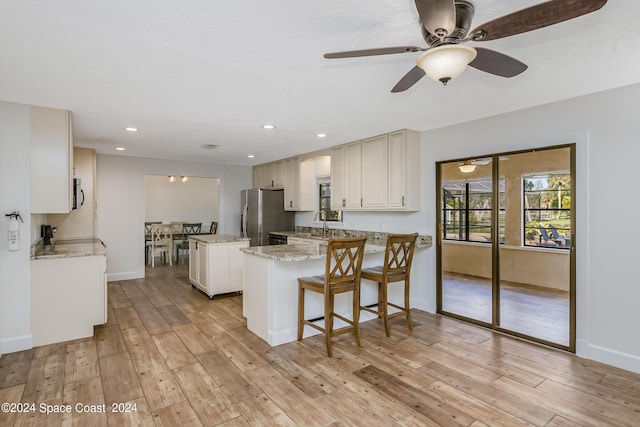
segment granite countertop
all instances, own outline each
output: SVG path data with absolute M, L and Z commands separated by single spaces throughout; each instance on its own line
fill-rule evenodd
M 79 238 L 77 239 L 54 239 L 51 245 L 43 245 L 41 242 L 33 246 L 31 259 L 49 259 L 90 256 L 107 255 L 106 247 L 100 239 L 96 238 Z
M 305 227 L 305 231 L 278 231 L 269 233 L 272 234 L 290 237 L 297 237 L 311 239 L 322 240 L 327 241 L 332 238 L 340 238 L 366 236 L 367 238 L 367 244 L 386 246 L 386 238 L 388 233 L 337 229 L 330 229 L 328 234 L 324 235 L 321 228 L 317 228 Z M 428 248 L 432 246 L 432 237 L 428 235 L 419 235 L 416 244 L 416 248 Z
M 250 241 L 250 238 L 244 238 L 240 236 L 230 235 L 206 234 L 201 235 L 190 235 L 188 240 L 192 240 L 203 243 L 225 243 L 241 241 Z
M 290 262 L 320 259 L 326 259 L 327 253 L 327 245 L 292 244 L 290 245 L 281 245 L 261 246 L 242 248 L 240 250 L 248 254 L 280 261 Z M 365 246 L 365 254 L 385 252 L 386 247 L 367 243 Z

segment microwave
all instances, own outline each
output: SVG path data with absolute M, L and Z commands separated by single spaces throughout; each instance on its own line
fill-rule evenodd
M 84 203 L 85 198 L 83 190 L 81 188 L 81 179 L 77 178 L 73 178 L 73 198 L 72 209 L 79 209 Z

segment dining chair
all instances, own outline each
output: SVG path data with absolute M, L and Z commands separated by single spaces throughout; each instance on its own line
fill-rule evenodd
M 161 224 L 161 221 L 146 221 L 145 224 L 145 264 L 149 263 L 149 259 L 148 259 L 151 246 L 152 236 L 152 225 L 155 224 Z
M 418 233 L 413 234 L 389 234 L 387 240 L 384 261 L 384 265 L 362 269 L 361 279 L 371 280 L 378 283 L 378 302 L 377 309 L 361 305 L 361 309 L 375 314 L 383 318 L 386 335 L 390 337 L 390 328 L 389 319 L 405 315 L 408 327 L 412 331 L 412 324 L 410 314 L 410 271 Z M 388 288 L 390 283 L 404 281 L 404 307 L 388 301 Z M 388 306 L 400 310 L 392 314 L 388 313 Z
M 186 251 L 188 256 L 189 250 L 189 244 L 188 237 L 191 235 L 196 235 L 201 233 L 202 223 L 183 223 L 182 226 L 181 240 L 177 241 L 177 243 L 174 243 L 176 251 L 176 258 L 179 263 L 180 253 L 182 251 Z
M 298 341 L 302 341 L 305 324 L 325 333 L 326 348 L 328 357 L 332 357 L 331 337 L 354 331 L 357 345 L 360 346 L 359 317 L 359 309 L 361 269 L 366 238 L 346 238 L 344 239 L 332 239 L 328 241 L 324 275 L 298 278 L 299 289 L 298 294 Z M 306 290 L 319 293 L 324 295 L 324 327 L 306 319 L 304 307 Z M 352 320 L 334 312 L 334 295 L 346 292 L 353 292 L 352 313 Z M 332 326 L 335 317 L 351 325 L 334 331 Z
M 151 256 L 151 263 L 152 267 L 155 267 L 155 255 L 159 253 L 169 259 L 169 265 L 172 265 L 172 256 L 173 236 L 174 226 L 171 224 L 152 224 Z

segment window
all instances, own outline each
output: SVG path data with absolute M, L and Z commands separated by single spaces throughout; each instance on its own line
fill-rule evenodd
M 571 185 L 570 174 L 566 173 L 558 174 L 540 174 L 523 177 L 523 193 L 524 245 L 564 249 L 569 249 L 571 245 L 570 233 Z
M 443 239 L 487 243 L 491 243 L 491 236 L 492 222 L 491 218 L 492 204 L 492 194 L 491 181 L 474 181 L 470 182 L 451 182 L 443 184 L 442 206 L 443 232 Z M 505 216 L 504 197 L 504 181 L 500 179 L 500 199 L 499 228 L 500 242 L 504 243 L 504 220 Z
M 318 205 L 320 214 L 318 219 L 323 220 L 326 218 L 326 221 L 341 221 L 342 219 L 341 214 L 343 213 L 341 211 L 337 211 L 331 210 L 331 184 L 328 182 L 319 182 L 319 193 Z

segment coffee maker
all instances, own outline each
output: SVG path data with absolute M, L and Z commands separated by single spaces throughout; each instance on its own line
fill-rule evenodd
M 54 229 L 55 228 L 50 225 L 42 225 L 41 228 L 41 237 L 43 237 L 45 246 L 51 245 L 51 240 L 54 236 Z

